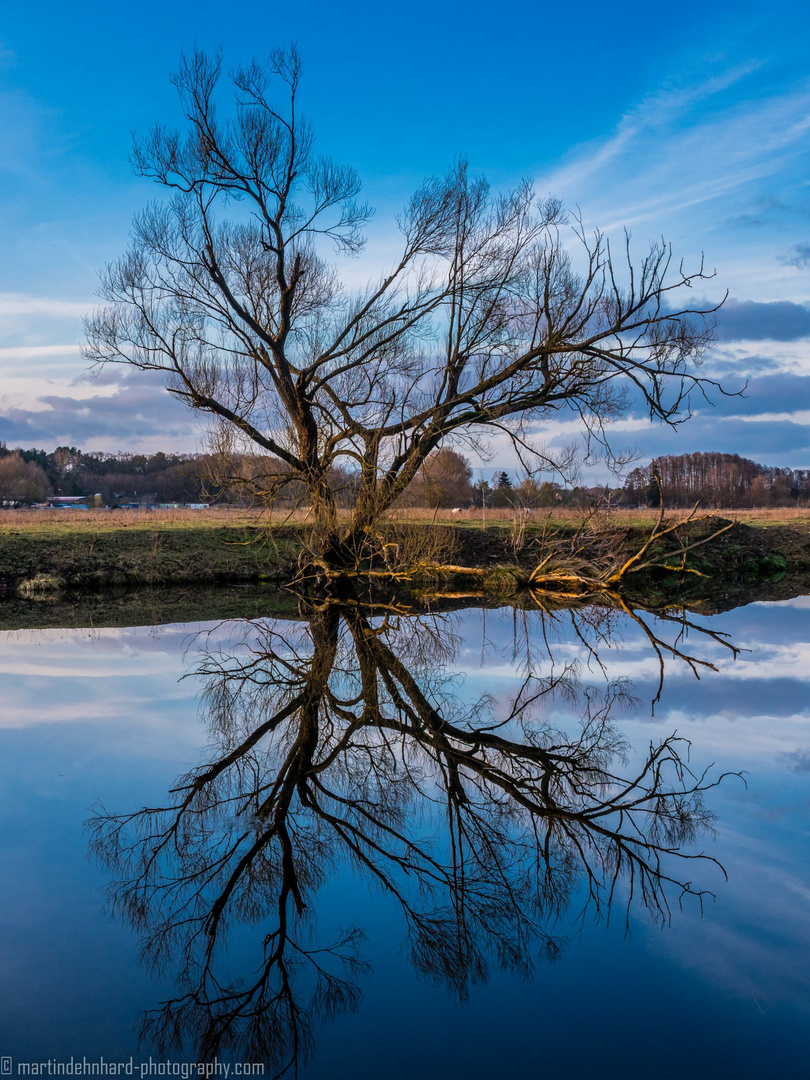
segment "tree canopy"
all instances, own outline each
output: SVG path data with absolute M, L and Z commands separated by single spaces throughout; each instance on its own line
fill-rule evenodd
M 361 184 L 355 171 L 317 153 L 312 130 L 297 108 L 302 65 L 295 48 L 237 68 L 230 76 L 233 98 L 229 110 L 220 109 L 221 59 L 198 52 L 183 58 L 174 80 L 186 120 L 185 133 L 160 125 L 134 147 L 134 171 L 166 189 L 169 198 L 151 204 L 135 218 L 131 248 L 103 274 L 102 306 L 88 321 L 86 354 L 94 363 L 121 362 L 166 373 L 168 390 L 213 421 L 221 447 L 267 453 L 284 463 L 275 490 L 287 483 L 303 484 L 316 521 L 313 560 L 328 570 L 357 565 L 369 552 L 377 519 L 400 497 L 434 449 L 505 432 L 525 464 L 542 452 L 531 436 L 537 424 L 562 411 L 579 416 L 590 434 L 603 441 L 605 425 L 635 400 L 657 419 L 674 424 L 688 414 L 690 393 L 708 384 L 694 369 L 711 337 L 710 313 L 678 306 L 676 292 L 705 276 L 702 263 L 688 272 L 663 241 L 652 243 L 637 260 L 626 235 L 618 255 L 602 233 L 588 234 L 555 198 L 538 198 L 527 181 L 508 192 L 494 192 L 461 161 L 420 185 L 397 220 L 401 251 L 389 268 L 358 291 L 341 280 L 341 260 L 360 254 L 371 209 L 360 200 Z M 357 474 L 357 498 L 349 520 L 340 518 L 329 476 L 337 466 Z

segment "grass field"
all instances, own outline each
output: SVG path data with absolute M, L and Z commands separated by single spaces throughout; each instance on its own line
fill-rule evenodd
M 0 533 L 20 531 L 33 535 L 61 535 L 69 533 L 81 534 L 114 532 L 129 528 L 167 531 L 193 529 L 255 527 L 264 519 L 256 511 L 225 508 L 211 508 L 204 510 L 107 510 L 34 509 L 0 510 Z
M 448 510 L 433 511 L 416 509 L 394 511 L 389 516 L 396 520 L 420 522 L 455 523 L 482 528 L 492 526 L 511 527 L 519 513 L 513 510 L 487 509 L 485 515 L 480 509 L 464 510 L 458 513 Z M 713 513 L 720 517 L 753 526 L 786 525 L 810 528 L 810 507 L 803 508 L 709 509 L 699 508 L 698 513 Z M 636 509 L 617 508 L 600 512 L 606 520 L 618 527 L 646 527 L 653 524 L 659 514 L 653 509 Z M 527 519 L 533 526 L 546 522 L 553 526 L 568 527 L 576 526 L 582 519 L 583 511 L 574 508 L 562 509 L 535 509 Z M 685 519 L 691 511 L 684 509 L 667 511 L 667 517 L 673 519 Z
M 29 510 L 0 510 L 0 535 L 18 532 L 30 535 L 58 536 L 116 532 L 127 529 L 161 531 L 247 528 L 251 530 L 288 524 L 298 526 L 307 524 L 312 518 L 305 510 L 264 512 L 251 509 L 216 507 L 203 510 Z M 511 509 L 464 510 L 460 511 L 410 508 L 391 512 L 387 517 L 398 522 L 450 524 L 476 528 L 511 528 L 522 515 Z M 810 508 L 725 509 L 704 511 L 751 526 L 784 526 L 810 528 Z M 546 524 L 567 528 L 574 526 L 583 518 L 580 509 L 536 509 L 524 520 L 534 529 Z M 619 509 L 603 512 L 606 519 L 617 527 L 647 527 L 658 517 L 653 509 Z M 690 511 L 667 511 L 670 518 L 685 518 Z

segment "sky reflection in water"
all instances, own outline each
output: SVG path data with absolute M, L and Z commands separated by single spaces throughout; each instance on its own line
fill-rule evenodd
M 632 749 L 631 761 L 675 730 L 692 741 L 691 765 L 697 771 L 715 761 L 717 771 L 747 771 L 748 790 L 733 776 L 707 794 L 708 807 L 717 815 L 717 839 L 703 838 L 699 846 L 726 866 L 729 882 L 710 864 L 692 864 L 685 879 L 718 895 L 703 911 L 688 897 L 664 931 L 639 908 L 631 908 L 631 934 L 625 939 L 623 908 L 608 927 L 589 918 L 555 964 L 538 963 L 530 982 L 494 971 L 485 987 L 474 985 L 463 1008 L 447 990 L 418 980 L 401 947 L 405 925 L 396 904 L 349 870 L 330 878 L 318 894 L 318 939 L 328 944 L 338 929 L 359 922 L 368 937 L 361 950 L 375 971 L 358 979 L 365 998 L 357 1011 L 316 1027 L 317 1052 L 304 1075 L 360 1077 L 414 1075 L 487 1077 L 522 1072 L 564 1076 L 805 1075 L 803 1032 L 810 1003 L 807 826 L 810 738 L 808 707 L 810 604 L 805 600 L 753 605 L 710 620 L 745 650 L 735 661 L 719 643 L 691 634 L 685 644 L 692 653 L 717 665 L 698 682 L 683 663 L 670 662 L 662 698 L 652 713 L 658 666 L 640 629 L 621 618 L 599 657 L 611 678 L 632 677 L 638 705 L 614 714 Z M 139 1054 L 132 1028 L 138 1014 L 171 994 L 170 979 L 152 980 L 136 962 L 136 934 L 103 913 L 100 889 L 112 876 L 87 861 L 83 822 L 97 799 L 114 813 L 163 804 L 176 777 L 199 763 L 206 736 L 197 705 L 198 679 L 177 680 L 211 650 L 234 638 L 232 626 L 193 639 L 187 626 L 147 630 L 17 632 L 0 635 L 0 722 L 6 887 L 1 908 L 5 989 L 0 1007 L 0 1051 L 22 1058 Z M 517 689 L 527 640 L 540 649 L 540 614 L 462 611 L 449 617 L 456 639 L 454 693 L 469 703 L 483 694 L 496 695 L 495 714 Z M 562 618 L 550 631 L 557 669 L 578 658 L 584 681 L 604 685 L 604 674 Z M 255 932 L 235 930 L 229 958 L 249 974 L 258 964 Z M 544 707 L 560 726 L 572 727 L 560 695 Z M 563 917 L 553 932 L 571 936 L 570 920 Z

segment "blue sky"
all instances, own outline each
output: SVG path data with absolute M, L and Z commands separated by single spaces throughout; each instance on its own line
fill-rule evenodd
M 153 195 L 148 182 L 133 178 L 127 165 L 132 133 L 179 118 L 169 77 L 183 48 L 222 46 L 227 66 L 295 39 L 307 65 L 303 99 L 323 150 L 359 169 L 377 212 L 364 260 L 352 273 L 372 275 L 391 250 L 394 216 L 425 175 L 442 172 L 458 153 L 503 188 L 526 176 L 580 210 L 586 224 L 615 234 L 628 225 L 639 248 L 663 234 L 689 262 L 704 256 L 718 276 L 703 291 L 707 300 L 732 297 L 719 320 L 719 341 L 706 365 L 734 389 L 748 382 L 748 398 L 729 398 L 702 409 L 676 433 L 632 414 L 613 436 L 620 445 L 636 445 L 642 455 L 708 449 L 741 453 L 766 463 L 810 468 L 810 16 L 799 3 L 682 3 L 675 9 L 639 3 L 560 5 L 445 3 L 398 5 L 310 3 L 305 10 L 253 3 L 241 4 L 231 20 L 223 3 L 144 2 L 134 7 L 78 1 L 71 5 L 43 2 L 6 11 L 0 31 L 0 438 L 10 446 L 73 444 L 88 450 L 196 449 L 200 435 L 192 416 L 141 373 L 119 370 L 93 379 L 79 356 L 82 314 L 93 308 L 98 269 L 125 250 L 132 215 Z M 551 444 L 572 438 L 568 424 L 552 423 L 544 434 Z

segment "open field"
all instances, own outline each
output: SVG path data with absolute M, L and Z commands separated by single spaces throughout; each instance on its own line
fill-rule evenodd
M 507 509 L 487 509 L 485 513 L 479 508 L 457 512 L 446 510 L 435 511 L 423 509 L 411 508 L 392 512 L 389 516 L 393 520 L 425 523 L 458 524 L 480 528 L 495 527 L 510 527 L 523 515 L 518 511 Z M 753 526 L 787 525 L 810 529 L 810 507 L 795 508 L 725 509 L 698 509 L 699 514 L 710 513 L 726 519 Z M 547 523 L 553 527 L 569 528 L 576 527 L 583 517 L 584 511 L 576 508 L 540 508 L 532 511 L 526 520 L 535 528 Z M 652 509 L 614 508 L 600 511 L 605 520 L 617 528 L 642 528 L 652 526 L 659 513 Z M 691 511 L 686 509 L 667 510 L 667 517 L 674 520 L 685 519 Z
M 192 529 L 255 527 L 265 519 L 255 510 L 234 509 L 223 507 L 200 510 L 181 509 L 173 510 L 123 510 L 21 509 L 0 511 L 0 534 L 17 531 L 33 535 L 42 534 L 53 535 L 115 532 L 126 528 L 168 531 Z
M 795 508 L 782 507 L 778 508 L 765 508 L 717 511 L 720 515 L 744 524 L 758 527 L 787 526 L 794 528 L 810 529 L 810 508 L 804 507 Z
M 303 526 L 311 520 L 311 515 L 305 510 L 271 512 L 222 506 L 199 510 L 180 509 L 170 510 L 5 510 L 0 511 L 0 535 L 19 531 L 34 535 L 58 535 L 114 532 L 125 529 L 170 531 L 232 528 L 265 529 L 269 526 Z M 523 516 L 519 511 L 501 508 L 462 510 L 409 508 L 389 512 L 388 519 L 398 522 L 450 524 L 480 529 L 509 528 Z M 777 525 L 810 529 L 810 507 L 699 510 L 748 525 L 767 527 Z M 564 528 L 575 527 L 582 519 L 583 511 L 575 508 L 540 508 L 523 519 L 534 529 L 547 525 Z M 615 528 L 648 527 L 656 520 L 657 512 L 651 509 L 632 509 L 619 508 L 601 512 Z M 666 511 L 671 519 L 686 518 L 689 510 Z

